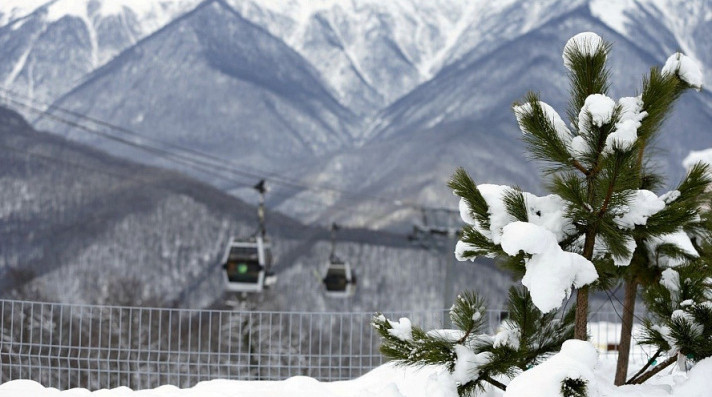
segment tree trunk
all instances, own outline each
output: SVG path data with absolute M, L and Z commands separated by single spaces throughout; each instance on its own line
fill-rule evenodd
M 677 362 L 677 354 L 673 354 L 666 360 L 664 362 L 653 368 L 653 370 L 647 372 L 632 381 L 630 384 L 641 384 L 646 381 L 672 364 Z
M 625 384 L 627 375 L 628 369 L 634 314 L 638 284 L 636 279 L 626 280 L 624 289 L 625 293 L 623 305 L 622 321 L 622 325 L 620 337 L 620 342 L 618 348 L 618 356 L 615 379 L 615 385 L 619 386 Z
M 589 292 L 589 286 L 586 285 L 578 289 L 577 293 L 576 304 L 575 318 L 574 339 L 588 340 L 587 329 L 588 304 Z M 586 259 L 591 260 L 593 256 L 596 232 L 596 227 L 591 228 L 589 225 L 589 229 L 586 233 L 583 252 L 582 254 Z
M 587 329 L 588 301 L 589 291 L 589 286 L 584 286 L 579 288 L 577 292 L 576 304 L 575 319 L 574 338 L 582 340 L 588 340 Z

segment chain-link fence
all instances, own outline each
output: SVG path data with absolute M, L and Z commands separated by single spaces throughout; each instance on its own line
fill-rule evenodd
M 353 379 L 382 364 L 384 360 L 378 351 L 379 337 L 371 325 L 372 313 L 246 312 L 62 304 L 0 300 L 0 382 L 16 379 L 32 379 L 46 386 L 61 389 L 80 387 L 92 390 L 125 386 L 135 389 L 153 388 L 165 383 L 188 388 L 200 381 L 218 378 L 248 380 L 278 380 L 298 375 L 308 376 L 324 381 Z M 389 318 L 407 317 L 425 329 L 442 328 L 447 313 L 443 311 L 417 312 L 383 313 Z M 596 333 L 596 344 L 605 351 L 613 345 L 607 340 L 613 333 L 607 329 Z M 489 311 L 489 323 L 493 332 L 505 314 L 498 311 Z

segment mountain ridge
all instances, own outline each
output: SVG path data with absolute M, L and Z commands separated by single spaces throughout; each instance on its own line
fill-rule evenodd
M 344 184 L 360 182 L 359 175 L 379 175 L 383 181 L 356 187 L 373 195 L 393 196 L 396 191 L 406 191 L 420 198 L 419 202 L 432 206 L 442 202 L 448 195 L 446 181 L 457 166 L 465 166 L 477 182 L 516 184 L 526 190 L 541 193 L 540 176 L 526 159 L 517 124 L 510 105 L 522 98 L 528 90 L 539 91 L 542 99 L 564 116 L 567 107 L 568 87 L 565 70 L 561 62 L 560 51 L 567 39 L 582 28 L 599 31 L 608 39 L 616 42 L 610 57 L 613 72 L 611 96 L 635 95 L 639 90 L 643 75 L 651 64 L 662 65 L 668 54 L 652 54 L 636 42 L 627 39 L 597 19 L 585 4 L 571 11 L 554 19 L 548 24 L 513 40 L 484 55 L 473 52 L 474 56 L 466 55 L 380 113 L 382 129 L 376 133 L 370 142 L 355 150 L 361 154 L 343 153 L 344 157 L 361 158 L 349 166 L 362 171 L 352 179 L 345 179 Z M 680 163 L 689 150 L 701 145 L 712 146 L 712 135 L 683 125 L 685 120 L 693 126 L 709 125 L 712 118 L 712 97 L 707 89 L 699 93 L 689 93 L 685 95 L 664 128 L 659 146 L 670 151 L 666 157 L 656 156 L 669 176 L 668 184 L 673 185 L 681 178 L 684 171 Z M 392 141 L 401 141 L 420 148 L 410 150 L 424 157 L 439 146 L 424 137 L 427 131 L 443 135 L 442 144 L 451 139 L 449 155 L 437 156 L 436 164 L 452 164 L 449 171 L 439 173 L 438 182 L 427 184 L 431 191 L 417 187 L 424 175 L 432 174 L 436 167 L 427 160 L 420 160 L 429 166 L 418 167 L 418 163 L 398 173 L 383 173 L 388 166 L 386 160 L 376 161 L 367 153 L 378 152 L 384 160 L 395 150 L 379 148 L 393 146 Z M 337 180 L 337 176 L 328 174 L 329 170 L 338 169 L 339 175 L 351 175 L 350 168 L 318 165 L 309 173 L 311 179 Z M 498 159 L 484 157 L 478 141 L 486 151 L 493 151 L 496 146 L 509 147 Z M 512 165 L 520 171 L 520 175 L 503 177 L 503 171 L 491 168 Z M 518 54 L 531 53 L 526 63 L 514 61 Z M 477 74 L 480 70 L 494 72 L 486 77 Z M 339 154 L 329 161 L 340 165 Z M 453 153 L 458 153 L 459 162 L 453 163 Z M 481 100 L 477 92 L 490 93 Z M 559 26 L 566 27 L 567 33 L 561 33 Z M 400 180 L 397 185 L 384 181 Z M 495 136 L 499 137 L 499 143 L 493 142 Z M 470 148 L 470 154 L 462 148 Z
M 261 7 L 251 0 L 219 0 L 220 6 L 289 48 L 311 72 L 319 83 L 299 83 L 279 92 L 286 85 L 273 76 L 296 71 L 270 61 L 247 71 L 251 80 L 282 98 L 262 97 L 264 108 L 245 112 L 241 118 L 225 118 L 212 112 L 196 112 L 198 100 L 186 101 L 172 115 L 167 109 L 172 98 L 189 95 L 202 96 L 218 113 L 240 112 L 240 105 L 226 93 L 218 94 L 221 86 L 195 82 L 185 93 L 143 100 L 129 88 L 116 91 L 122 100 L 114 100 L 91 116 L 151 134 L 163 130 L 175 132 L 158 136 L 185 145 L 195 145 L 219 157 L 235 158 L 236 166 L 267 174 L 285 175 L 308 186 L 315 180 L 361 195 L 381 196 L 433 206 L 438 196 L 447 193 L 442 187 L 447 176 L 441 175 L 427 183 L 419 179 L 410 185 L 389 187 L 383 172 L 373 172 L 398 146 L 387 139 L 397 131 L 409 145 L 420 145 L 421 149 L 411 151 L 411 157 L 426 158 L 428 145 L 446 156 L 468 154 L 430 136 L 445 124 L 451 138 L 465 132 L 468 123 L 479 123 L 481 130 L 470 139 L 482 139 L 485 133 L 500 135 L 483 141 L 512 148 L 503 158 L 514 158 L 521 175 L 508 171 L 498 175 L 492 164 L 487 167 L 495 180 L 537 185 L 528 164 L 516 159 L 522 147 L 505 142 L 502 137 L 517 138 L 509 106 L 529 89 L 542 90 L 560 112 L 565 108 L 556 102 L 566 95 L 550 86 L 565 86 L 560 61 L 554 62 L 562 49 L 550 46 L 552 53 L 547 55 L 523 42 L 535 39 L 534 33 L 555 25 L 563 26 L 572 15 L 586 15 L 588 26 L 636 54 L 636 65 L 660 63 L 673 48 L 705 49 L 705 44 L 691 45 L 694 37 L 712 28 L 712 13 L 704 2 L 685 3 L 663 0 L 617 3 L 616 8 L 604 0 L 582 0 L 574 2 L 551 0 L 534 5 L 512 0 L 492 6 L 478 1 L 467 6 L 482 11 L 469 22 L 462 6 L 446 0 L 431 4 L 408 0 L 381 5 L 372 2 L 341 4 L 337 2 L 265 2 Z M 428 47 L 444 41 L 458 48 L 431 77 L 418 83 L 377 113 L 363 110 L 375 102 L 364 71 L 369 68 L 402 75 L 398 67 L 383 60 L 391 59 L 422 71 L 422 65 L 442 56 Z M 124 78 L 113 70 L 119 59 L 103 66 L 102 85 L 80 92 L 96 82 L 98 71 L 55 104 L 81 111 L 103 106 L 101 98 L 90 92 L 109 87 L 137 87 L 140 80 Z M 673 124 L 685 120 L 694 129 L 709 122 L 710 93 L 706 90 L 696 99 L 683 99 L 684 113 Z M 224 73 L 205 74 L 205 80 L 222 82 L 223 74 L 240 75 L 249 57 L 220 58 L 228 49 L 225 45 L 212 53 L 213 68 Z M 662 165 L 673 177 L 679 173 L 678 160 L 690 146 L 692 134 L 685 132 L 678 141 L 664 144 L 672 152 Z M 378 161 L 363 160 L 354 170 L 346 170 L 347 158 L 380 145 L 394 149 L 382 152 Z M 300 189 L 282 187 L 282 196 L 310 196 L 327 204 L 347 202 L 337 193 L 319 196 Z M 515 67 L 520 69 L 499 85 L 473 82 Z M 318 219 L 318 215 L 299 209 L 300 203 L 277 202 L 288 214 L 305 213 L 306 219 Z M 285 108 L 315 96 L 322 97 L 310 109 L 294 112 Z M 344 75 L 345 88 L 333 85 L 333 77 L 353 66 L 355 85 Z M 521 56 L 502 57 L 501 65 L 485 62 L 518 44 Z M 629 96 L 638 88 L 639 76 L 621 80 L 625 85 L 619 90 Z M 126 51 L 137 50 L 174 25 L 168 24 Z M 489 23 L 477 28 L 460 28 L 445 22 L 471 24 L 489 14 Z M 159 113 L 151 123 L 137 121 L 151 116 L 131 105 L 138 100 L 143 108 Z M 393 11 L 403 9 L 418 21 L 405 25 Z M 348 107 L 342 88 L 366 102 Z M 127 58 L 125 67 L 150 72 L 150 68 Z M 413 43 L 430 28 L 431 40 L 417 48 Z M 190 74 L 204 72 L 187 68 L 173 80 L 191 80 Z M 564 33 L 547 32 L 555 42 L 565 43 Z M 330 110 L 317 117 L 303 115 L 331 106 Z M 481 88 L 465 96 L 463 86 Z M 173 84 L 163 83 L 152 87 L 158 92 Z M 243 46 L 238 50 L 248 54 L 256 48 Z M 300 157 L 289 146 L 306 149 Z M 454 140 L 471 148 L 464 136 Z M 180 58 L 157 60 L 182 64 Z M 618 71 L 622 63 L 617 61 L 613 73 L 630 74 Z M 215 39 L 224 36 L 226 31 L 211 33 Z M 380 180 L 381 186 L 367 184 L 367 180 Z M 234 138 L 243 123 L 245 127 L 240 138 Z M 430 144 L 410 142 L 416 136 Z M 250 128 L 257 118 L 263 124 L 257 128 Z M 555 76 L 540 65 L 546 61 Z M 207 179 L 230 191 L 229 185 Z M 351 62 L 333 61 L 345 55 Z M 480 153 L 473 156 L 485 160 L 488 154 Z M 364 202 L 356 206 L 373 207 L 373 203 Z M 66 134 L 68 128 L 51 126 Z M 51 124 L 43 122 L 37 125 L 48 129 Z M 258 74 L 274 68 L 277 73 Z M 389 85 L 374 84 L 390 91 Z M 332 208 L 323 214 L 339 212 Z M 528 78 L 532 84 L 520 84 Z M 432 16 L 422 16 L 432 9 Z
M 155 137 L 166 136 L 168 130 L 182 145 L 194 145 L 194 139 L 207 142 L 206 136 L 190 132 L 201 130 L 200 117 L 222 120 L 220 125 L 208 133 L 217 138 L 209 145 L 219 149 L 216 154 L 225 158 L 236 155 L 232 147 L 247 155 L 257 142 L 253 136 L 231 134 L 232 125 L 261 134 L 262 138 L 272 135 L 277 145 L 272 156 L 292 155 L 300 148 L 311 150 L 348 144 L 355 120 L 353 114 L 339 104 L 323 87 L 318 76 L 303 58 L 266 31 L 243 18 L 222 1 L 206 1 L 199 7 L 146 38 L 95 73 L 91 78 L 56 102 L 56 106 L 68 108 L 120 125 L 129 125 L 138 130 L 149 131 Z M 121 108 L 123 113 L 134 112 L 116 121 L 93 113 L 98 106 L 115 115 L 113 108 Z M 261 49 L 250 54 L 249 61 L 239 49 L 246 44 L 246 37 L 262 43 Z M 234 30 L 234 39 L 211 30 L 211 17 Z M 151 107 L 174 118 L 172 126 L 161 125 L 164 117 L 143 111 Z M 176 58 L 176 61 L 155 63 L 157 52 Z M 185 107 L 177 109 L 165 103 L 168 98 L 183 101 Z M 94 97 L 90 101 L 79 100 L 79 110 L 73 102 L 86 91 Z M 233 103 L 233 108 L 246 108 L 240 113 L 231 113 L 225 101 Z M 118 73 L 133 81 L 117 83 L 114 78 Z M 294 117 L 305 119 L 301 124 L 292 123 Z M 37 125 L 44 128 L 51 124 L 41 120 Z M 150 91 L 133 89 L 140 86 L 151 87 Z M 193 87 L 182 91 L 176 85 Z M 105 95 L 109 86 L 114 95 Z M 133 95 L 128 106 L 126 95 Z M 162 107 L 151 106 L 158 101 Z M 283 65 L 270 69 L 271 64 Z M 204 115 L 195 119 L 196 112 Z M 60 126 L 59 131 L 70 131 Z M 212 95 L 201 97 L 207 91 Z

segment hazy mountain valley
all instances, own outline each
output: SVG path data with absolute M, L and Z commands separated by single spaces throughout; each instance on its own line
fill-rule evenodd
M 4 297 L 82 303 L 203 307 L 222 301 L 222 277 L 220 263 L 228 239 L 233 235 L 246 237 L 254 233 L 256 214 L 254 207 L 204 184 L 169 171 L 134 164 L 49 134 L 34 131 L 18 114 L 2 108 L 0 112 L 0 132 L 2 155 L 2 231 L 1 282 Z M 301 224 L 270 211 L 267 216 L 269 230 L 275 245 L 277 285 L 253 302 L 264 308 L 303 310 L 340 310 L 345 305 L 354 310 L 374 310 L 375 306 L 392 309 L 441 308 L 444 257 L 441 252 L 431 252 L 410 244 L 404 236 L 358 229 L 348 229 L 342 232 L 338 253 L 351 261 L 360 281 L 358 294 L 347 302 L 326 298 L 320 281 L 328 259 L 328 230 Z M 489 264 L 477 266 L 467 263 L 458 266 L 460 289 L 470 285 L 479 286 L 498 302 L 504 298 L 503 287 L 509 284 L 509 277 Z M 424 294 L 416 297 L 411 292 L 412 285 L 418 285 Z

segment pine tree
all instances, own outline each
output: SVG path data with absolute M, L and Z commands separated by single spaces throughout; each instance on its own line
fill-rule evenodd
M 712 184 L 706 166 L 695 164 L 677 189 L 659 196 L 651 191 L 660 187 L 662 178 L 649 167 L 649 149 L 674 103 L 685 90 L 701 87 L 701 75 L 688 58 L 679 53 L 670 57 L 662 69 L 653 67 L 643 80 L 640 96 L 620 98 L 617 102 L 607 96 L 609 85 L 607 62 L 611 45 L 593 33 L 582 33 L 571 38 L 564 48 L 563 58 L 570 79 L 569 125 L 535 93 L 529 93 L 521 103 L 515 103 L 513 109 L 530 157 L 544 163 L 550 195 L 539 197 L 514 187 L 476 184 L 462 168 L 456 171 L 449 184 L 460 200 L 460 213 L 466 224 L 456 248 L 456 255 L 460 261 L 485 256 L 498 259 L 499 263 L 519 277 L 526 289 L 510 295 L 510 306 L 527 297 L 541 318 L 556 313 L 575 287 L 577 291 L 573 313 L 563 318 L 574 320 L 573 338 L 587 340 L 588 293 L 590 288 L 610 289 L 622 280 L 626 286 L 622 339 L 629 347 L 634 306 L 638 285 L 658 291 L 658 282 L 666 268 L 694 262 L 700 253 L 691 247 L 693 234 L 699 245 L 707 245 L 712 234 L 704 204 L 707 199 L 704 193 Z M 385 340 L 381 351 L 388 357 L 408 365 L 444 364 L 458 376 L 460 395 L 466 395 L 488 383 L 497 385 L 496 375 L 511 376 L 540 359 L 526 354 L 527 349 L 513 348 L 505 354 L 482 342 L 486 337 L 479 336 L 471 340 L 470 335 L 479 335 L 482 325 L 476 319 L 457 323 L 454 318 L 467 319 L 482 306 L 476 295 L 464 294 L 453 308 L 453 322 L 464 332 L 461 338 L 454 340 L 431 335 L 416 327 L 407 339 L 392 327 L 395 323 L 379 317 L 373 322 Z M 587 387 L 585 379 L 566 379 L 561 386 L 562 395 L 585 395 Z M 457 365 L 467 353 L 463 349 L 470 349 L 470 378 L 462 377 Z M 514 322 L 510 327 L 528 337 L 548 336 L 546 327 L 529 335 Z M 565 338 L 552 338 L 559 346 L 546 346 L 555 352 Z M 620 353 L 627 370 L 628 348 Z M 700 317 L 707 312 L 698 308 Z M 668 318 L 673 314 L 665 313 L 661 318 Z
M 645 225 L 636 225 L 633 231 L 636 247 L 630 264 L 623 272 L 625 296 L 623 304 L 623 313 L 618 362 L 615 380 L 616 385 L 625 384 L 628 370 L 628 362 L 637 288 L 640 284 L 646 294 L 648 288 L 656 289 L 660 278 L 667 269 L 702 260 L 701 247 L 696 242 L 703 244 L 711 239 L 712 229 L 708 204 L 710 197 L 708 191 L 712 183 L 708 167 L 697 163 L 689 171 L 686 177 L 677 188 L 661 196 L 665 205 L 664 209 L 650 216 Z M 651 308 L 649 300 L 647 306 Z
M 712 265 L 710 261 L 710 246 L 696 248 L 701 252 L 698 259 L 676 267 L 663 270 L 659 282 L 650 285 L 644 292 L 644 300 L 651 316 L 645 319 L 643 336 L 640 343 L 650 345 L 656 348 L 656 352 L 638 373 L 626 381 L 627 384 L 641 383 L 674 363 L 685 369 L 688 365 L 712 356 Z M 658 364 L 657 360 L 665 353 L 667 359 Z

